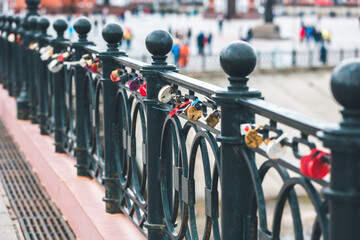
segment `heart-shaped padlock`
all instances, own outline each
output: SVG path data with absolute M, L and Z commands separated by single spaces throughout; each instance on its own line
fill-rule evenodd
M 272 139 L 268 142 L 267 143 L 267 147 L 266 152 L 269 158 L 274 159 L 279 159 L 284 157 L 285 153 L 285 148 L 281 145 L 281 141 L 282 141 L 287 138 L 287 133 L 283 133 L 285 134 L 282 134 L 278 137 L 276 139 Z
M 263 137 L 259 135 L 258 130 L 264 126 L 259 126 L 254 129 L 249 130 L 245 136 L 245 142 L 248 147 L 252 148 L 256 148 L 260 146 L 263 142 Z
M 112 71 L 110 75 L 110 79 L 114 82 L 116 82 L 120 81 L 120 69 L 115 69 L 117 70 Z
M 139 90 L 141 96 L 146 96 L 147 92 L 146 94 L 146 83 L 145 83 L 141 85 L 139 89 Z
M 312 149 L 309 155 L 304 155 L 306 156 L 301 157 L 300 164 L 300 170 L 303 175 L 311 177 L 317 179 L 321 179 L 329 173 L 330 169 L 330 165 L 323 160 L 327 157 L 330 157 L 330 154 L 315 148 L 313 149 Z
M 173 90 L 171 86 L 167 85 L 166 85 L 164 86 L 160 89 L 160 90 L 158 94 L 158 100 L 162 103 L 167 103 L 171 101 L 175 95 L 173 92 Z
M 217 109 L 215 110 L 208 115 L 205 119 L 206 123 L 213 128 L 219 123 L 220 117 L 220 110 Z

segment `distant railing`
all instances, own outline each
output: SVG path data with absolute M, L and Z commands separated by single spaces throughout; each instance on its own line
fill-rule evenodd
M 320 49 L 301 50 L 290 50 L 284 51 L 280 50 L 266 51 L 256 51 L 257 59 L 256 70 L 277 70 L 286 69 L 307 68 L 311 68 L 334 67 L 344 60 L 351 58 L 359 57 L 359 49 L 356 48 L 352 49 L 335 49 L 325 50 L 321 57 Z M 181 72 L 211 72 L 222 71 L 218 54 L 210 55 L 190 55 L 188 59 L 188 64 L 184 67 L 179 68 Z M 134 56 L 135 59 L 145 62 L 149 61 L 151 56 L 148 53 L 141 56 Z M 171 64 L 175 64 L 173 58 L 172 53 L 169 56 Z
M 166 56 L 172 49 L 172 39 L 169 33 L 160 30 L 150 33 L 146 39 L 146 46 L 152 57 L 151 65 L 131 58 L 117 48 L 124 32 L 118 24 L 108 23 L 101 32 L 107 44 L 107 50 L 99 50 L 86 38 L 92 26 L 87 18 L 79 17 L 73 26 L 79 37 L 77 42 L 71 43 L 62 36 L 67 27 L 66 21 L 59 19 L 52 24 L 58 35 L 54 38 L 45 34 L 50 22 L 44 17 L 38 18 L 36 10 L 39 2 L 27 0 L 29 12 L 25 17 L 0 15 L 0 63 L 1 83 L 17 101 L 18 119 L 31 119 L 31 123 L 40 123 L 40 133 L 54 135 L 55 152 L 65 152 L 75 157 L 78 175 L 96 179 L 105 189 L 104 199 L 107 213 L 125 213 L 144 235 L 151 239 L 262 239 L 279 239 L 285 203 L 289 203 L 293 224 L 294 239 L 305 239 L 296 186 L 304 189 L 313 205 L 316 217 L 310 235 L 312 239 L 357 239 L 360 222 L 360 166 L 359 162 L 360 148 L 360 59 L 345 61 L 334 70 L 331 82 L 333 96 L 343 107 L 343 121 L 337 126 L 308 117 L 265 101 L 260 91 L 247 87 L 248 75 L 255 69 L 257 58 L 252 46 L 240 41 L 230 44 L 220 54 L 220 65 L 229 77 L 229 85 L 226 89 L 177 73 L 177 67 L 166 62 Z M 278 173 L 283 182 L 278 193 L 270 228 L 262 182 L 271 168 Z M 203 205 L 198 204 L 194 188 L 204 190 L 205 201 Z M 199 209 L 203 209 L 205 221 L 203 227 L 198 225 Z M 314 137 L 332 152 L 317 150 Z M 297 130 L 299 135 L 289 136 L 281 126 Z M 196 171 L 203 172 L 204 183 L 200 185 Z M 255 115 L 267 119 L 261 124 L 255 121 Z M 255 159 L 255 152 L 266 160 Z M 197 170 L 199 161 L 203 167 Z M 330 177 L 324 178 L 331 170 Z

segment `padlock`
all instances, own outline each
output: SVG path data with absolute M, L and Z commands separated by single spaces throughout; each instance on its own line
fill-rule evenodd
M 325 162 L 325 159 L 330 157 L 330 154 L 315 148 L 313 149 L 312 149 L 309 155 L 302 156 L 300 162 L 300 170 L 303 175 L 317 179 L 321 179 L 325 177 L 328 173 L 329 173 L 330 169 L 329 163 Z
M 85 63 L 85 67 L 87 70 L 91 70 L 91 68 L 93 64 L 93 63 L 92 59 L 88 59 L 88 61 L 87 59 Z
M 68 52 L 65 52 L 61 53 L 58 57 L 58 61 L 60 62 L 64 62 L 70 55 L 70 53 Z
M 39 51 L 41 55 L 40 57 L 42 61 L 47 61 L 53 54 L 53 47 L 49 46 L 45 47 L 44 47 L 39 50 Z
M 220 117 L 220 110 L 217 109 L 215 110 L 208 115 L 205 119 L 206 123 L 213 128 L 219 123 Z
M 36 42 L 32 42 L 30 43 L 28 48 L 31 50 L 36 50 L 37 52 L 38 48 L 38 43 Z
M 240 125 L 240 131 L 241 135 L 246 135 L 251 129 L 251 124 L 249 123 L 244 123 Z
M 189 106 L 186 111 L 186 113 L 189 119 L 195 121 L 199 119 L 203 114 L 202 110 L 197 109 L 196 106 Z
M 147 92 L 146 94 L 146 83 L 145 83 L 141 85 L 139 89 L 139 90 L 141 96 L 146 96 Z
M 248 147 L 252 148 L 256 148 L 260 146 L 264 141 L 262 136 L 259 135 L 258 130 L 264 126 L 259 126 L 254 129 L 249 130 L 247 134 L 246 134 L 244 138 L 245 138 L 245 142 Z
M 162 103 L 167 103 L 171 101 L 175 95 L 173 92 L 173 90 L 171 86 L 167 85 L 166 85 L 164 86 L 160 89 L 160 90 L 158 94 L 158 100 Z
M 48 68 L 50 72 L 55 73 L 59 72 L 62 69 L 63 65 L 62 63 L 55 59 L 53 60 L 48 64 Z
M 285 149 L 280 142 L 287 138 L 287 133 L 285 133 L 276 138 L 272 139 L 271 138 L 269 142 L 267 138 L 265 141 L 264 141 L 267 146 L 266 152 L 269 158 L 272 159 L 279 159 L 284 157 L 285 153 Z
M 8 41 L 11 42 L 15 42 L 15 36 L 12 32 L 8 37 Z
M 113 82 L 117 82 L 120 81 L 120 69 L 117 69 L 111 72 L 113 73 L 110 74 L 110 78 Z
M 96 58 L 94 61 L 94 63 L 91 68 L 91 71 L 94 73 L 100 73 L 102 70 L 101 63 L 99 59 L 100 58 Z
M 171 112 L 170 110 L 169 114 L 172 118 L 176 113 L 184 111 L 192 102 L 193 101 L 190 100 L 186 101 L 187 102 L 180 104 L 178 107 L 174 108 Z
M 138 77 L 135 77 L 135 78 L 131 80 L 128 82 L 129 90 L 133 91 L 137 91 L 140 87 L 140 79 L 142 78 Z

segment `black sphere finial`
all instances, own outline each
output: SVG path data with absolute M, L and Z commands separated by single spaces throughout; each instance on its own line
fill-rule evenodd
M 87 34 L 90 32 L 91 28 L 91 24 L 88 18 L 86 17 L 78 17 L 74 24 L 74 29 L 79 35 L 79 40 L 82 41 L 86 41 Z
M 57 33 L 58 37 L 62 38 L 65 30 L 67 29 L 67 24 L 65 20 L 63 19 L 58 19 L 53 23 L 53 27 Z
M 221 66 L 225 73 L 232 77 L 237 77 L 244 78 L 248 76 L 255 68 L 257 59 L 256 53 L 251 45 L 243 41 L 238 41 L 231 43 L 221 51 L 220 56 L 220 62 Z
M 21 17 L 18 15 L 17 14 L 14 20 L 15 24 L 16 22 L 17 27 L 19 27 L 21 22 Z
M 171 50 L 173 45 L 173 40 L 170 34 L 167 32 L 163 30 L 156 30 L 147 35 L 145 42 L 147 50 L 154 56 L 164 56 L 168 54 Z
M 108 46 L 108 50 L 110 50 L 114 51 L 118 49 L 118 45 L 119 43 L 122 39 L 123 35 L 123 31 L 120 25 L 115 23 L 110 23 L 106 24 L 102 31 L 102 35 L 104 40 L 107 42 Z
M 37 23 L 39 28 L 41 31 L 41 32 L 46 34 L 47 28 L 48 28 L 50 24 L 48 19 L 44 17 L 40 17 L 42 18 L 39 18 Z
M 30 16 L 28 19 L 28 23 L 31 30 L 36 30 L 37 26 L 38 18 L 37 16 Z
M 360 110 L 360 97 L 359 99 L 360 91 L 360 58 L 354 58 L 345 60 L 333 70 L 331 81 L 331 89 L 334 97 L 345 109 L 350 110 Z

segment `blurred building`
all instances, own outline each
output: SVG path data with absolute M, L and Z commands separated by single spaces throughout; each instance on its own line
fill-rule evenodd
M 40 3 L 40 8 L 46 10 L 47 13 L 64 13 L 87 12 L 91 13 L 93 10 L 95 6 L 95 0 L 41 0 Z M 15 13 L 21 11 L 26 8 L 26 5 L 25 0 L 8 0 L 8 4 L 10 9 L 14 9 Z

